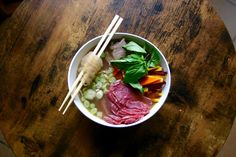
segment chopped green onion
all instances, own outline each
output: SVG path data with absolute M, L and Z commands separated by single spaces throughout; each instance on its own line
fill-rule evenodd
M 105 93 L 108 92 L 108 89 L 103 89 L 104 94 Z
M 98 110 L 92 100 L 94 100 L 94 98 L 99 99 L 101 99 L 108 90 L 110 84 L 117 80 L 115 78 L 113 75 L 113 70 L 115 70 L 111 67 L 108 67 L 110 68 L 100 71 L 96 76 L 90 85 L 82 88 L 81 92 L 79 95 L 82 103 L 90 112 L 98 117 L 102 118 L 103 114 L 102 112 L 98 112 Z
M 104 78 L 102 78 L 100 79 L 101 83 L 106 83 L 106 79 Z
M 117 80 L 116 79 L 115 77 L 111 77 L 110 79 L 109 77 L 109 82 L 112 83 L 113 83 Z
M 102 118 L 103 114 L 102 112 L 98 111 L 96 114 L 97 117 Z
M 82 96 L 81 97 L 81 101 L 84 102 L 87 100 Z
M 94 81 L 91 85 L 92 89 L 96 89 L 96 83 Z
M 89 100 L 93 100 L 96 95 L 96 92 L 94 90 L 90 89 L 89 88 L 86 92 L 85 90 L 84 97 Z
M 102 83 L 101 82 L 97 82 L 96 85 L 96 89 L 100 89 L 102 87 Z
M 96 93 L 96 98 L 99 99 L 101 99 L 103 96 L 103 92 L 104 91 L 100 90 Z
M 113 77 L 113 73 L 111 73 L 109 74 L 108 75 L 109 78 Z
M 108 83 L 105 83 L 102 87 L 103 92 L 104 91 L 107 90 L 108 86 Z
M 92 102 L 89 106 L 89 108 L 93 109 L 94 107 L 95 109 L 95 104 L 93 103 Z
M 105 79 L 109 79 L 109 77 L 107 74 L 105 75 L 104 76 Z
M 109 67 L 107 71 L 109 73 L 111 73 L 115 70 L 111 67 Z
M 92 108 L 90 111 L 90 113 L 95 114 L 97 113 L 97 108 Z
M 100 82 L 101 78 L 100 75 L 96 77 L 95 80 L 96 82 Z
M 90 104 L 90 102 L 86 100 L 85 100 L 83 104 L 86 108 L 89 108 Z

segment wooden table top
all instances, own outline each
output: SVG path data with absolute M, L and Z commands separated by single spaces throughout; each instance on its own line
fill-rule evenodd
M 28 1 L 24 0 L 10 19 L 1 24 L 0 29 L 0 127 L 13 151 L 18 156 L 78 156 L 82 157 L 101 156 L 161 156 L 166 157 L 201 156 L 215 156 L 220 151 L 230 132 L 236 112 L 236 53 L 228 33 L 222 21 L 207 0 L 181 0 L 177 1 L 167 0 L 150 1 L 128 0 L 111 1 L 107 0 L 59 0 L 55 1 L 43 0 L 36 0 Z M 126 32 L 136 34 L 149 40 L 159 47 L 168 60 L 172 73 L 172 83 L 170 93 L 164 106 L 151 119 L 140 125 L 131 128 L 119 129 L 108 128 L 97 124 L 89 120 L 73 105 L 69 109 L 64 117 L 57 111 L 67 92 L 67 74 L 70 62 L 74 54 L 86 41 L 103 33 L 113 17 L 117 13 L 125 18 L 119 29 L 120 32 Z

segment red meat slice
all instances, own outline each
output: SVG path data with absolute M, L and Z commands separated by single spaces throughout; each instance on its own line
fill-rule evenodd
M 142 95 L 136 91 L 132 89 L 132 87 L 125 85 L 120 79 L 110 86 L 109 90 L 106 95 L 107 99 L 108 102 L 107 102 L 110 107 L 111 113 L 104 117 L 104 120 L 108 122 L 108 123 L 117 124 L 130 124 L 135 122 L 149 113 L 150 107 L 152 103 L 152 101 L 148 98 Z

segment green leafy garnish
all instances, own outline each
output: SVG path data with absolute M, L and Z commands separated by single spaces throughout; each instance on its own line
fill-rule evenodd
M 139 56 L 140 55 L 134 54 L 130 54 L 132 55 L 129 55 L 124 58 L 116 60 L 112 60 L 111 63 L 112 65 L 117 67 L 121 70 L 125 70 L 126 71 L 130 66 L 141 63 L 142 62 L 144 62 L 144 58 Z
M 116 60 L 112 60 L 111 63 L 114 66 L 125 72 L 124 80 L 124 83 L 131 85 L 134 88 L 138 90 L 142 93 L 144 92 L 142 85 L 139 83 L 139 79 L 146 75 L 148 72 L 148 68 L 155 67 L 159 64 L 160 64 L 160 59 L 159 55 L 158 50 L 145 43 L 144 48 L 143 48 L 136 43 L 132 41 L 130 41 L 130 42 L 122 47 L 126 49 L 127 50 L 133 52 L 132 54 L 126 56 L 126 57 Z
M 159 63 L 160 65 L 160 58 L 158 52 L 158 50 L 153 48 L 151 51 L 151 57 L 148 61 L 148 63 L 147 63 L 149 68 L 151 68 L 156 67 Z
M 129 85 L 136 89 L 137 89 L 142 93 L 144 93 L 144 89 L 140 83 L 139 82 L 135 82 L 133 83 L 129 83 Z
M 124 82 L 131 85 L 133 88 L 137 89 L 141 92 L 143 92 L 142 86 L 138 83 L 138 80 L 142 77 L 147 74 L 147 65 L 145 60 L 143 56 L 141 54 L 141 56 L 136 54 L 133 54 L 129 55 L 124 58 L 117 60 L 112 60 L 111 63 L 112 65 L 117 67 L 121 70 L 124 70 L 125 72 Z
M 123 46 L 122 47 L 129 51 L 131 51 L 139 53 L 145 54 L 148 53 L 144 50 L 146 49 L 144 49 L 136 43 L 132 41 L 129 42 L 129 43 Z
M 125 74 L 124 81 L 125 83 L 136 82 L 142 77 L 147 74 L 147 67 L 145 62 L 141 62 L 137 64 L 135 64 L 131 66 L 127 69 Z

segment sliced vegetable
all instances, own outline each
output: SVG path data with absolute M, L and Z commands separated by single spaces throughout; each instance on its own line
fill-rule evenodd
M 160 101 L 160 99 L 159 98 L 150 99 L 152 100 L 152 102 L 156 103 Z
M 115 70 L 111 67 L 109 67 L 108 70 L 105 71 L 105 73 L 109 73 L 109 74 L 113 72 Z
M 149 91 L 153 91 L 154 89 L 154 91 L 159 90 L 161 90 L 166 83 L 164 80 L 163 82 L 161 82 L 153 84 L 146 85 L 145 87 L 149 89 Z
M 99 99 L 101 99 L 103 96 L 103 92 L 104 91 L 100 90 L 96 93 L 96 98 Z
M 81 97 L 81 101 L 84 102 L 87 100 L 82 96 Z
M 91 109 L 90 112 L 92 114 L 96 114 L 97 112 L 97 107 L 96 109 L 95 107 Z
M 163 77 L 158 75 L 148 75 L 146 76 L 142 78 L 141 77 L 140 84 L 143 86 L 148 85 L 154 83 L 154 82 L 158 83 L 159 82 L 163 82 Z
M 93 103 L 92 102 L 89 106 L 89 108 L 92 108 L 90 109 L 95 108 L 95 104 Z
M 115 77 L 111 77 L 111 79 L 110 77 L 108 81 L 111 83 L 113 83 L 117 80 L 116 79 Z
M 154 103 L 159 102 L 159 100 L 162 95 L 161 91 L 149 91 L 144 94 L 144 95 L 152 100 L 152 102 L 156 102 Z
M 113 75 L 115 76 L 121 71 L 118 67 L 114 67 Z
M 163 77 L 159 80 L 155 81 L 149 85 L 153 85 L 164 82 L 164 78 Z M 158 76 L 160 75 L 155 75 Z
M 90 89 L 89 89 L 85 91 L 84 96 L 85 98 L 89 100 L 93 100 L 96 95 L 96 92 L 94 90 Z
M 148 68 L 149 73 L 150 72 L 155 71 L 162 71 L 164 69 L 160 66 L 155 66 L 157 67 Z
M 102 88 L 103 84 L 101 82 L 97 82 L 95 86 L 97 88 L 95 89 L 99 89 Z
M 146 96 L 152 99 L 154 98 L 158 98 L 161 97 L 162 93 L 161 95 L 161 92 L 153 91 L 148 91 L 150 92 L 146 92 L 145 95 Z
M 156 75 L 165 76 L 167 73 L 163 71 L 153 71 L 149 72 L 149 74 L 154 75 Z
M 118 68 L 116 66 L 113 72 L 113 76 L 117 79 L 115 80 L 122 80 L 123 78 L 123 72 Z
M 102 118 L 103 114 L 102 112 L 98 111 L 96 114 L 97 117 Z
M 144 88 L 144 92 L 148 92 L 150 90 L 148 88 Z
M 85 100 L 83 103 L 86 108 L 89 108 L 90 104 L 89 101 Z

